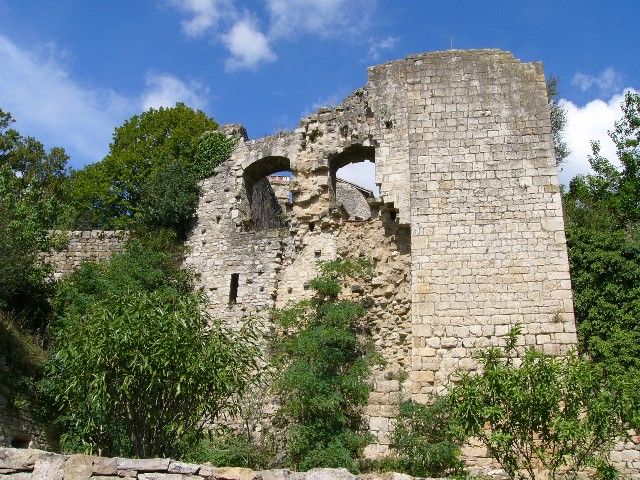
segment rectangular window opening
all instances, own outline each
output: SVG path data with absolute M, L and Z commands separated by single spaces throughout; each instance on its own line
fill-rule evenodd
M 231 278 L 229 294 L 229 305 L 232 305 L 237 303 L 237 299 L 239 282 L 239 274 L 237 273 L 233 273 L 232 275 L 231 273 Z

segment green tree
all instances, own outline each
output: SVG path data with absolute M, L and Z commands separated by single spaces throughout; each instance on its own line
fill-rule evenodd
M 623 118 L 617 122 L 610 136 L 615 143 L 621 168 L 617 168 L 601 155 L 599 145 L 593 142 L 593 154 L 589 160 L 594 173 L 574 178 L 564 199 L 565 220 L 576 316 L 581 350 L 589 354 L 611 374 L 637 376 L 640 371 L 640 128 L 640 95 L 628 93 L 623 104 Z
M 202 294 L 192 293 L 191 275 L 178 267 L 174 242 L 159 237 L 156 232 L 151 239 L 134 239 L 124 253 L 114 256 L 110 262 L 84 265 L 63 282 L 56 303 L 58 315 L 52 327 L 53 348 L 40 389 L 53 407 L 53 413 L 63 431 L 63 449 L 94 452 L 106 455 L 165 456 L 181 456 L 193 443 L 201 440 L 206 425 L 213 423 L 222 411 L 235 413 L 237 399 L 249 385 L 256 366 L 257 350 L 253 328 L 248 324 L 236 332 L 207 317 Z
M 48 298 L 51 292 L 51 285 L 46 280 L 50 270 L 42 260 L 41 254 L 56 246 L 56 239 L 48 234 L 48 230 L 53 227 L 61 216 L 67 157 L 62 148 L 54 148 L 47 153 L 42 144 L 33 138 L 24 136 L 10 127 L 13 122 L 11 115 L 0 110 L 0 309 L 20 318 L 31 328 L 42 326 L 48 309 Z
M 177 162 L 172 162 L 164 166 L 155 172 L 141 190 L 141 197 L 139 203 L 138 224 L 149 229 L 165 228 L 173 229 L 181 238 L 185 237 L 193 222 L 201 191 L 198 182 L 212 174 L 216 166 L 229 157 L 235 144 L 234 140 L 226 138 L 220 131 L 204 132 L 199 139 L 193 164 L 188 167 Z
M 595 364 L 572 355 L 556 359 L 529 347 L 516 362 L 516 344 L 520 329 L 515 327 L 509 334 L 505 348 L 490 348 L 480 352 L 481 373 L 461 372 L 459 381 L 448 394 L 453 417 L 467 435 L 478 437 L 511 478 L 523 478 L 534 479 L 548 474 L 550 478 L 576 478 L 586 467 L 595 467 L 601 476 L 615 476 L 616 472 L 608 462 L 608 456 L 616 439 L 624 435 L 629 425 L 625 419 L 637 414 L 637 404 L 631 400 L 629 386 L 612 380 Z
M 436 397 L 432 403 L 427 405 L 412 401 L 402 402 L 399 406 L 399 410 L 392 438 L 394 447 L 397 453 L 394 470 L 398 470 L 416 477 L 434 477 L 438 478 L 462 474 L 465 468 L 460 458 L 461 450 L 460 446 L 465 439 L 452 415 L 454 410 L 450 404 L 448 396 Z
M 559 167 L 563 163 L 570 152 L 566 143 L 563 137 L 563 131 L 566 124 L 566 112 L 562 106 L 558 103 L 558 85 L 559 81 L 557 77 L 553 75 L 546 80 L 546 85 L 552 132 L 553 138 L 556 163 Z
M 282 332 L 272 342 L 274 368 L 278 373 L 272 388 L 279 400 L 279 408 L 276 414 L 276 424 L 284 429 L 287 454 L 292 466 L 304 470 L 316 467 L 345 467 L 353 471 L 357 470 L 357 460 L 363 449 L 373 439 L 364 430 L 362 411 L 367 402 L 370 390 L 369 380 L 372 365 L 379 360 L 369 343 L 359 334 L 363 333 L 359 321 L 366 312 L 361 304 L 338 299 L 344 277 L 368 277 L 371 273 L 370 263 L 360 260 L 345 260 L 325 263 L 321 266 L 321 275 L 309 283 L 315 294 L 313 299 L 297 303 L 289 308 L 275 311 L 273 317 Z
M 215 121 L 200 111 L 195 111 L 179 102 L 175 107 L 152 109 L 131 118 L 115 130 L 109 153 L 103 160 L 73 173 L 72 180 L 71 198 L 76 210 L 76 226 L 86 228 L 130 228 L 140 221 L 140 209 L 144 210 L 143 225 L 180 228 L 184 227 L 185 218 L 195 211 L 194 194 L 197 190 L 197 181 L 210 175 L 217 164 L 228 157 L 233 143 L 221 134 L 207 134 L 218 127 Z M 185 194 L 175 198 L 177 187 L 187 188 Z M 169 181 L 172 175 L 176 186 Z

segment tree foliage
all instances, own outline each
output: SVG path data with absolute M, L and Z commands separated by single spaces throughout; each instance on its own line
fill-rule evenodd
M 216 122 L 200 111 L 195 111 L 179 102 L 175 107 L 152 109 L 132 117 L 115 130 L 109 153 L 103 160 L 76 172 L 72 176 L 71 200 L 76 210 L 75 226 L 83 228 L 130 228 L 142 225 L 148 228 L 172 228 L 183 235 L 195 211 L 199 193 L 197 182 L 213 173 L 213 169 L 230 155 L 234 143 L 219 132 L 213 132 L 217 127 Z
M 566 112 L 562 106 L 558 103 L 558 85 L 559 81 L 557 77 L 552 76 L 547 79 L 546 84 L 547 93 L 554 147 L 556 163 L 559 167 L 562 164 L 570 152 L 563 136 L 563 131 L 566 124 Z
M 372 365 L 379 360 L 364 336 L 359 321 L 366 312 L 361 304 L 338 299 L 344 276 L 359 277 L 370 275 L 371 265 L 363 260 L 346 260 L 324 263 L 321 268 L 321 275 L 312 281 L 310 286 L 315 292 L 313 299 L 297 303 L 288 308 L 274 312 L 273 317 L 282 332 L 272 342 L 274 368 L 278 373 L 272 388 L 280 401 L 275 423 L 284 429 L 287 455 L 292 466 L 304 470 L 316 467 L 345 467 L 353 471 L 357 470 L 357 459 L 371 439 L 364 429 L 362 410 L 366 404 L 370 390 L 369 379 Z
M 454 410 L 450 404 L 450 397 L 443 396 L 435 398 L 431 404 L 423 404 L 413 401 L 405 401 L 400 404 L 393 435 L 393 446 L 397 453 L 394 469 L 417 477 L 431 477 L 439 478 L 463 474 L 464 466 L 460 458 L 461 444 L 464 439 L 452 414 Z
M 564 199 L 565 219 L 576 316 L 581 350 L 593 356 L 610 374 L 638 376 L 640 371 L 640 123 L 640 95 L 628 93 L 623 104 L 623 118 L 617 122 L 610 136 L 615 143 L 621 169 L 602 156 L 598 143 L 593 143 L 593 154 L 589 159 L 594 173 L 574 178 Z
M 53 328 L 54 349 L 41 385 L 43 393 L 50 398 L 60 425 L 64 428 L 63 445 L 70 450 L 92 451 L 107 455 L 133 455 L 141 457 L 182 455 L 191 443 L 201 439 L 205 424 L 214 422 L 223 410 L 233 413 L 237 398 L 249 384 L 252 370 L 257 366 L 254 330 L 248 325 L 238 331 L 231 331 L 220 323 L 211 320 L 205 312 L 202 295 L 191 292 L 191 276 L 176 265 L 175 251 L 166 251 L 166 241 L 135 239 L 125 251 L 108 262 L 84 265 L 63 283 L 57 302 L 58 316 Z
M 510 331 L 505 348 L 490 348 L 480 352 L 481 373 L 462 372 L 459 383 L 449 392 L 449 401 L 453 408 L 452 415 L 467 435 L 478 437 L 511 478 L 534 478 L 547 474 L 552 478 L 574 478 L 587 467 L 596 467 L 601 475 L 615 475 L 615 470 L 608 464 L 608 456 L 616 439 L 624 434 L 629 425 L 624 419 L 637 414 L 636 406 L 630 396 L 630 386 L 611 380 L 597 365 L 573 355 L 557 358 L 551 357 L 529 347 L 520 361 L 516 363 L 516 346 L 519 328 Z
M 0 110 L 0 311 L 10 312 L 19 317 L 32 329 L 42 325 L 48 309 L 48 298 L 51 292 L 51 285 L 46 281 L 50 268 L 42 261 L 41 254 L 56 246 L 55 238 L 48 234 L 48 229 L 54 226 L 63 209 L 61 202 L 66 174 L 66 163 L 68 158 L 61 148 L 54 148 L 47 153 L 43 145 L 32 137 L 25 137 L 10 127 L 13 122 L 11 115 Z

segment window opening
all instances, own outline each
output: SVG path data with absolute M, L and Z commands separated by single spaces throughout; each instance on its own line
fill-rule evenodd
M 11 439 L 11 447 L 13 448 L 24 449 L 28 449 L 30 444 L 30 438 L 26 437 L 15 437 Z
M 329 158 L 329 183 L 332 196 L 335 201 L 343 205 L 351 220 L 368 220 L 372 217 L 371 203 L 375 198 L 380 196 L 380 188 L 375 182 L 375 150 L 374 146 L 352 145 L 341 152 Z
M 290 189 L 293 178 L 288 158 L 277 156 L 263 158 L 255 162 L 245 169 L 244 174 L 245 188 L 250 211 L 249 230 L 261 230 L 286 227 L 288 217 L 293 199 Z
M 231 276 L 229 295 L 229 305 L 233 305 L 237 303 L 237 299 L 239 283 L 239 273 L 232 273 Z

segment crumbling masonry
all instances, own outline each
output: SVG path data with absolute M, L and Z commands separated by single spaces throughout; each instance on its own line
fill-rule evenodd
M 186 264 L 196 271 L 199 284 L 208 295 L 212 315 L 230 322 L 308 296 L 307 282 L 315 276 L 318 261 L 361 255 L 375 260 L 376 275 L 371 285 L 350 285 L 347 295 L 371 305 L 366 322 L 386 363 L 375 375 L 375 385 L 367 410 L 370 428 L 379 441 L 366 452 L 374 457 L 387 451 L 391 421 L 400 398 L 423 400 L 443 386 L 454 370 L 477 368 L 472 353 L 478 348 L 500 344 L 511 325 L 522 324 L 522 345 L 535 345 L 551 354 L 563 354 L 576 343 L 567 253 L 544 76 L 541 63 L 523 63 L 503 50 L 450 51 L 416 55 L 370 68 L 368 83 L 335 108 L 322 109 L 301 121 L 297 130 L 249 141 L 241 126 L 227 126 L 224 131 L 240 139 L 230 159 L 218 167 L 214 176 L 205 180 L 197 214 L 197 224 L 189 237 Z M 377 198 L 335 178 L 339 167 L 365 160 L 375 161 L 375 180 L 381 189 Z M 268 175 L 290 170 L 292 178 L 269 182 Z M 484 452 L 468 450 L 470 457 L 482 457 Z

